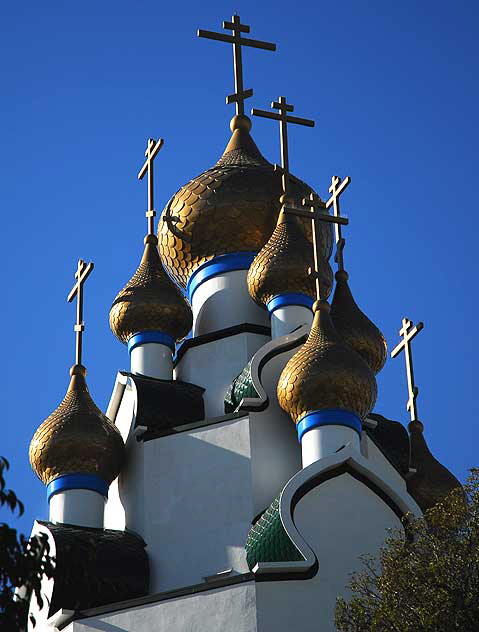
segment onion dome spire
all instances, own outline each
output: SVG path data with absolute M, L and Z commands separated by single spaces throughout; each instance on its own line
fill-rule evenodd
M 144 251 L 140 264 L 132 278 L 118 294 L 112 304 L 109 317 L 111 330 L 121 342 L 126 343 L 135 334 L 139 332 L 152 331 L 162 332 L 176 341 L 185 337 L 191 328 L 192 324 L 192 317 L 191 308 L 179 289 L 170 279 L 163 268 L 159 255 L 157 245 L 158 241 L 156 235 L 148 234 L 144 240 L 145 246 Z
M 120 341 L 126 343 L 137 333 L 151 331 L 160 332 L 174 351 L 174 342 L 185 337 L 191 328 L 192 324 L 191 308 L 179 289 L 169 278 L 162 265 L 157 246 L 158 240 L 154 233 L 154 219 L 155 215 L 153 189 L 153 161 L 163 144 L 163 139 L 156 140 L 149 138 L 145 154 L 146 160 L 138 175 L 138 180 L 148 174 L 148 208 L 146 215 L 148 222 L 148 233 L 144 240 L 145 248 L 140 264 L 132 278 L 118 294 L 112 304 L 109 317 L 111 330 Z
M 337 250 L 335 259 L 338 265 L 338 270 L 335 275 L 336 285 L 331 306 L 330 315 L 336 330 L 345 343 L 357 352 L 368 364 L 376 375 L 383 367 L 386 360 L 387 346 L 383 335 L 377 327 L 360 309 L 354 299 L 348 284 L 349 275 L 344 269 L 344 263 L 343 254 L 345 242 L 341 234 L 341 223 L 335 223 L 335 233 Z M 341 217 L 340 210 L 340 196 L 352 180 L 349 176 L 342 180 L 337 176 L 333 176 L 329 189 L 331 196 L 326 203 L 326 208 L 333 208 L 333 216 L 337 218 Z
M 49 490 L 49 494 L 59 490 L 79 487 L 93 489 L 107 496 L 108 485 L 119 475 L 124 455 L 124 443 L 118 430 L 97 407 L 89 394 L 85 378 L 86 370 L 82 363 L 82 337 L 84 329 L 83 316 L 83 284 L 93 268 L 93 263 L 87 264 L 80 259 L 76 275 L 76 283 L 68 297 L 69 303 L 77 296 L 77 319 L 74 329 L 76 333 L 76 364 L 70 369 L 71 380 L 66 394 L 61 404 L 40 426 L 32 438 L 29 453 L 32 468 L 41 480 L 48 486 L 54 486 L 55 490 Z M 78 474 L 82 475 L 80 482 L 75 478 Z M 56 480 L 63 476 L 61 485 Z
M 377 394 L 377 387 L 373 373 L 361 357 L 342 342 L 334 327 L 329 314 L 330 306 L 325 300 L 316 301 L 314 308 L 315 314 L 311 330 L 306 342 L 287 363 L 279 379 L 277 391 L 279 404 L 292 418 L 297 425 L 310 413 L 324 410 L 349 412 L 357 418 L 356 426 L 373 408 Z
M 169 274 L 183 287 L 193 281 L 188 288 L 191 295 L 195 289 L 194 274 L 205 272 L 210 261 L 222 257 L 218 262 L 223 271 L 248 269 L 255 256 L 273 233 L 280 208 L 279 198 L 283 192 L 282 180 L 286 177 L 262 156 L 250 135 L 251 121 L 244 113 L 244 101 L 253 95 L 253 90 L 243 88 L 242 46 L 246 46 L 274 51 L 276 45 L 244 37 L 243 33 L 249 33 L 250 27 L 241 23 L 239 15 L 222 24 L 232 35 L 199 30 L 198 36 L 232 44 L 234 56 L 235 92 L 227 97 L 227 103 L 236 103 L 236 113 L 231 122 L 232 137 L 219 161 L 215 165 L 183 185 L 169 201 L 162 214 L 158 228 L 159 248 L 162 261 Z M 313 189 L 296 177 L 289 175 L 288 190 L 296 202 L 310 195 Z M 332 249 L 332 237 L 329 227 L 322 227 L 322 256 L 329 259 Z M 300 221 L 301 228 L 311 242 L 311 230 L 308 222 Z
M 302 295 L 306 300 L 310 298 L 309 306 L 313 304 L 315 293 L 315 282 L 313 276 L 308 275 L 308 269 L 313 267 L 313 257 L 310 245 L 299 225 L 297 218 L 282 210 L 279 215 L 276 227 L 268 241 L 255 258 L 249 269 L 247 280 L 250 296 L 261 306 L 266 307 L 274 297 L 287 294 L 296 295 L 298 300 Z M 321 284 L 324 296 L 328 297 L 332 286 L 332 272 L 328 262 L 325 258 L 321 257 L 320 266 Z
M 363 358 L 376 375 L 383 367 L 386 361 L 387 347 L 384 337 L 377 327 L 360 309 L 354 299 L 348 284 L 349 275 L 343 268 L 335 273 L 336 285 L 331 305 L 331 318 L 336 329 L 342 340 Z
M 62 402 L 40 426 L 34 435 L 30 444 L 29 455 L 32 468 L 43 483 L 47 486 L 56 478 L 70 474 L 83 474 L 94 475 L 109 485 L 119 474 L 124 456 L 124 444 L 119 431 L 97 407 L 91 397 L 85 380 L 86 370 L 83 365 L 76 364 L 70 370 L 71 380 L 66 394 Z

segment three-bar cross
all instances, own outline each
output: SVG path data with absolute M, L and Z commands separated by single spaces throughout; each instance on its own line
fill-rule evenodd
M 290 214 L 310 219 L 312 223 L 313 249 L 314 263 L 314 270 L 309 270 L 309 273 L 315 277 L 316 297 L 318 301 L 322 299 L 319 273 L 321 237 L 320 226 L 320 222 L 346 225 L 350 222 L 347 217 L 333 216 L 323 212 L 324 208 L 324 204 L 317 195 L 311 192 L 310 197 L 302 200 L 303 205 L 311 207 L 309 211 L 292 207 L 283 206 L 283 211 Z
M 333 176 L 331 182 L 329 189 L 331 196 L 326 203 L 326 208 L 328 209 L 333 205 L 333 213 L 334 217 L 340 217 L 339 197 L 351 182 L 351 178 L 348 176 L 342 180 L 337 176 Z M 343 270 L 344 268 L 343 252 L 345 241 L 342 237 L 341 230 L 341 222 L 337 222 L 335 225 L 336 251 L 335 261 L 338 265 L 338 270 Z
M 414 381 L 414 376 L 412 356 L 411 342 L 416 335 L 425 327 L 421 321 L 416 326 L 406 317 L 402 319 L 402 328 L 398 331 L 403 340 L 391 351 L 391 358 L 395 357 L 404 349 L 405 356 L 409 398 L 407 404 L 407 409 L 410 413 L 411 421 L 418 421 L 416 400 L 419 390 Z
M 287 194 L 289 179 L 289 166 L 288 143 L 288 131 L 287 127 L 288 123 L 292 123 L 310 127 L 314 127 L 315 121 L 288 115 L 288 112 L 294 111 L 294 105 L 288 104 L 284 96 L 280 96 L 277 102 L 271 102 L 271 108 L 279 110 L 278 113 L 253 108 L 250 113 L 253 115 L 280 121 L 281 168 L 282 168 L 282 181 L 284 194 Z
M 148 208 L 146 212 L 146 216 L 148 221 L 148 234 L 154 234 L 154 217 L 156 216 L 156 212 L 154 209 L 154 190 L 153 167 L 154 159 L 164 144 L 164 140 L 161 138 L 155 141 L 155 139 L 149 138 L 147 143 L 147 147 L 145 151 L 146 160 L 138 174 L 138 179 L 141 180 L 147 172 L 148 176 Z
M 74 326 L 74 330 L 76 333 L 76 365 L 81 365 L 82 361 L 82 335 L 85 329 L 85 326 L 83 320 L 83 286 L 94 267 L 94 262 L 87 263 L 81 259 L 78 262 L 77 270 L 75 273 L 76 282 L 69 294 L 67 298 L 67 302 L 72 302 L 76 295 L 77 298 L 77 315 L 76 322 Z
M 250 26 L 241 23 L 240 15 L 234 15 L 231 22 L 227 21 L 223 21 L 223 29 L 230 30 L 234 34 L 230 35 L 199 29 L 197 35 L 204 38 L 230 43 L 233 45 L 234 70 L 235 82 L 235 93 L 226 97 L 226 104 L 236 103 L 236 115 L 244 115 L 244 100 L 254 95 L 252 89 L 244 90 L 243 79 L 242 52 L 242 46 L 247 46 L 266 50 L 275 51 L 277 46 L 273 43 L 264 42 L 243 37 L 242 33 L 250 33 Z

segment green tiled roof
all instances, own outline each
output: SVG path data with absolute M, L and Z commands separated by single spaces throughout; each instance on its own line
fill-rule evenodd
M 249 531 L 245 547 L 247 555 L 247 562 L 250 570 L 259 562 L 276 562 L 301 561 L 303 558 L 287 534 L 282 524 L 279 512 L 279 496 L 278 496 Z
M 258 394 L 253 385 L 251 374 L 251 360 L 239 375 L 234 379 L 227 392 L 225 398 L 225 413 L 230 413 L 235 411 L 243 398 L 257 398 Z

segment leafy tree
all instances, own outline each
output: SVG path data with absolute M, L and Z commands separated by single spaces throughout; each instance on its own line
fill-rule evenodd
M 363 569 L 352 574 L 349 586 L 353 594 L 349 601 L 339 597 L 336 608 L 336 626 L 340 632 L 450 632 L 457 630 L 464 632 L 479 632 L 479 469 L 473 469 L 464 489 L 456 489 L 440 503 L 427 511 L 423 517 L 411 520 L 405 524 L 406 536 L 398 531 L 392 531 L 380 552 L 379 559 L 369 556 L 362 556 Z
M 5 523 L 0 523 L 0 632 L 7 632 L 20 631 L 26 627 L 30 597 L 35 594 L 39 607 L 43 606 L 40 592 L 42 576 L 52 577 L 54 566 L 54 560 L 49 556 L 48 543 L 45 536 L 37 536 L 27 539 Z M 7 488 L 4 475 L 5 471 L 9 469 L 9 462 L 4 458 L 0 456 L 0 506 L 6 506 L 13 513 L 18 510 L 18 515 L 22 515 L 24 511 L 24 506 L 13 491 Z

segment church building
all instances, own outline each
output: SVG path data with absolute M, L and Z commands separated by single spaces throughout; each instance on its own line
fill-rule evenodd
M 247 37 L 250 30 L 237 15 L 223 24 L 224 33 L 199 30 L 199 37 L 233 44 L 235 92 L 226 99 L 236 107 L 229 141 L 216 163 L 188 181 L 170 199 L 155 225 L 153 162 L 161 159 L 162 139 L 149 138 L 139 178 L 148 181 L 147 231 L 137 270 L 116 296 L 125 279 L 112 279 L 111 331 L 129 352 L 128 368 L 113 375 L 109 407 L 103 413 L 90 398 L 82 358 L 84 300 L 89 303 L 87 282 L 94 265 L 80 260 L 69 300 L 76 301 L 76 360 L 64 400 L 37 429 L 30 446 L 30 464 L 47 489 L 49 521 L 35 521 L 32 534 L 45 534 L 56 565 L 54 578 L 43 580 L 43 607 L 32 596 L 30 610 L 36 621 L 34 632 L 333 632 L 336 597 L 347 596 L 349 574 L 360 567 L 359 555 L 378 552 L 390 528 L 403 529 L 408 515 L 419 515 L 460 484 L 429 452 L 416 411 L 417 392 L 412 369 L 411 341 L 423 326 L 403 319 L 400 342 L 391 355 L 405 354 L 408 379 L 410 426 L 388 419 L 399 411 L 373 412 L 377 394 L 376 376 L 388 357 L 384 336 L 354 300 L 346 267 L 345 231 L 349 220 L 340 213 L 340 199 L 351 179 L 332 176 L 326 201 L 289 169 L 288 136 L 295 124 L 313 127 L 313 121 L 293 115 L 293 106 L 280 96 L 269 110 L 253 109 L 251 118 L 245 114 L 245 100 L 254 93 L 243 86 L 242 46 L 273 52 L 276 45 Z M 269 164 L 252 138 L 252 120 L 268 119 L 257 124 L 279 124 L 282 165 Z M 355 292 L 361 290 L 361 270 L 351 271 Z

